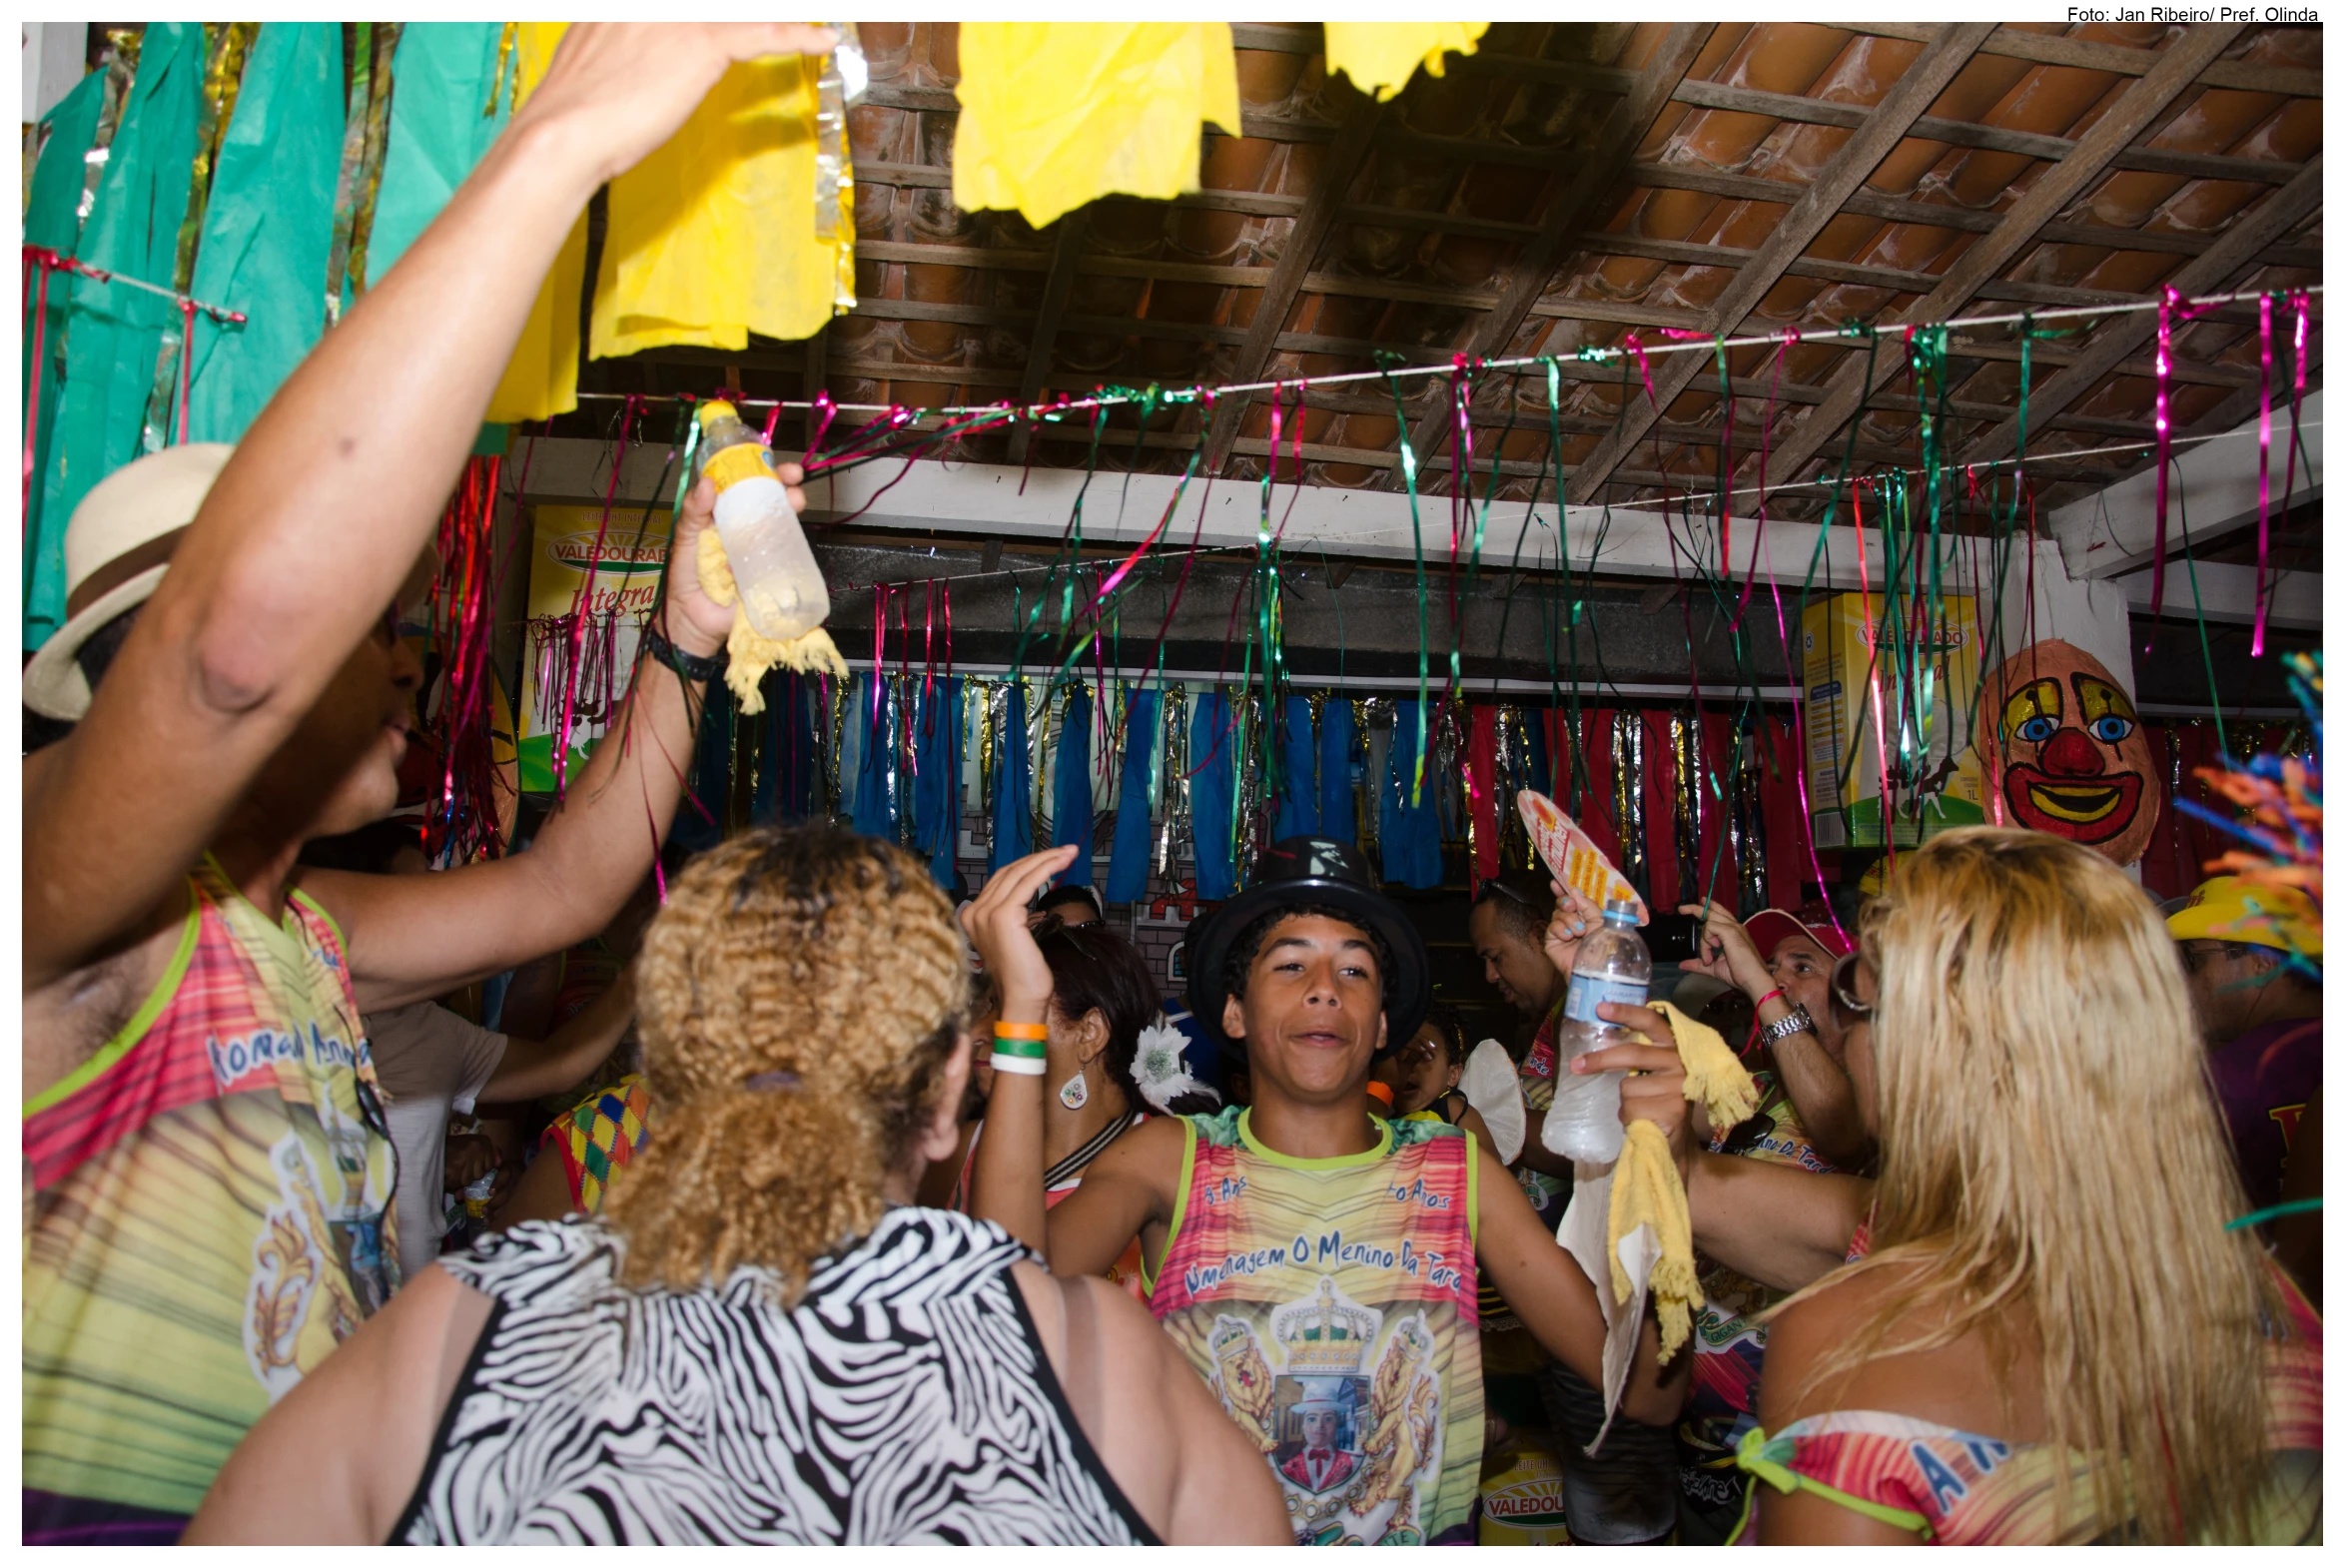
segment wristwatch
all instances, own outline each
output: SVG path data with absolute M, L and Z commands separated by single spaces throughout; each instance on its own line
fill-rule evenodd
M 1815 1021 L 1804 1005 L 1795 1003 L 1786 1017 L 1771 1024 L 1761 1026 L 1758 1032 L 1759 1041 L 1770 1047 L 1797 1033 L 1815 1031 Z
M 705 682 L 723 678 L 727 667 L 727 659 L 721 655 L 696 656 L 685 653 L 654 628 L 646 626 L 641 635 L 641 646 L 656 660 L 668 666 L 689 680 Z

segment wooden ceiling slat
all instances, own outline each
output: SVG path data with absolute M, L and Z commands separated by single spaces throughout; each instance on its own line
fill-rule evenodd
M 1678 101 L 1705 108 L 1853 130 L 1866 120 L 1866 111 L 1854 106 L 1712 82 L 1688 81 L 1675 94 Z M 2105 161 L 2103 167 L 2182 175 L 2189 178 L 2281 184 L 2297 175 L 2299 166 L 2275 161 L 2144 147 L 2123 147 Z M 2079 143 L 2065 138 L 1923 116 L 1914 122 L 1910 134 L 1917 139 L 2023 156 L 2054 164 L 2073 157 Z M 2161 64 L 2176 51 L 2171 48 L 2160 55 Z
M 2196 25 L 2160 53 L 2157 65 L 2132 83 L 2075 143 L 2069 156 L 2038 171 L 2024 195 L 2003 216 L 1997 227 L 1967 248 L 1929 295 L 1896 313 L 1895 323 L 1930 323 L 1954 318 L 2004 268 L 2034 246 L 2038 231 L 2094 183 L 2120 152 L 2239 35 L 2239 24 Z M 1867 392 L 1865 360 L 1846 360 L 1831 379 L 1832 398 L 1807 413 L 1781 446 L 1778 471 L 1787 479 L 1802 477 L 1806 467 L 1859 411 Z M 1900 365 L 1876 366 L 1885 386 L 1898 380 Z
M 2181 293 L 2213 292 L 2234 274 L 2257 264 L 2261 250 L 2321 204 L 2321 158 L 2317 156 L 2306 164 L 2304 172 L 2226 230 L 2220 242 L 2203 256 L 2186 263 L 2168 282 Z M 2030 392 L 2030 417 L 2053 416 L 2100 384 L 2110 371 L 2154 337 L 2157 324 L 2154 314 L 2144 312 L 2105 320 L 2096 327 L 2091 341 L 2071 364 Z M 2005 455 L 2015 448 L 2018 415 L 2016 411 L 1965 450 L 1963 461 L 1980 461 Z
M 1512 268 L 1496 302 L 1476 328 L 1465 352 L 1470 358 L 1487 359 L 1503 356 L 1518 330 L 1539 305 L 1569 240 L 1613 182 L 1612 171 L 1645 138 L 1711 37 L 1714 24 L 1674 23 L 1627 95 L 1610 110 L 1595 145 L 1579 163 L 1569 183 L 1548 205 L 1537 236 L 1527 243 Z M 1431 446 L 1438 416 L 1430 413 L 1417 425 L 1412 438 L 1419 449 Z M 1559 305 L 1593 312 L 1598 303 L 1568 300 Z M 1616 320 L 1609 316 L 1589 315 L 1578 319 Z
M 1079 208 L 1062 216 L 1055 225 L 1052 260 L 1030 339 L 1028 357 L 1019 396 L 1021 405 L 1033 405 L 1039 398 L 1052 363 L 1053 352 L 1075 276 L 1081 248 L 1089 227 L 1089 208 Z M 1009 461 L 1018 464 L 1026 462 L 1032 426 L 1023 422 L 1011 433 Z
M 1232 367 L 1231 384 L 1259 381 L 1296 298 L 1312 276 L 1310 270 L 1368 153 L 1385 108 L 1369 95 L 1355 94 L 1300 213 L 1294 218 L 1280 249 L 1276 265 L 1268 271 L 1247 330 Z M 1230 396 L 1214 403 L 1206 438 L 1205 463 L 1208 472 L 1217 472 L 1227 456 L 1248 399 Z
M 1847 196 L 1868 180 L 1991 33 L 1993 23 L 1959 23 L 1945 27 L 1841 146 L 1708 313 L 1710 332 L 1737 326 L 1802 257 L 1807 247 L 1838 213 Z M 1705 367 L 1704 355 L 1677 355 L 1657 377 L 1655 397 L 1632 402 L 1622 426 L 1598 444 L 1573 475 L 1569 492 L 1573 500 L 1586 504 L 1629 450 Z
M 2156 64 L 2158 52 L 2061 36 L 2040 34 L 2002 27 L 1990 39 L 1981 53 L 2042 64 L 2072 67 L 2137 77 L 2144 75 Z M 2201 73 L 2199 80 L 2205 86 L 2313 98 L 2322 97 L 2321 72 L 2269 66 L 2242 60 L 2218 60 Z M 1901 24 L 1844 23 L 1856 32 L 1918 41 L 1925 28 Z
M 1692 166 L 1645 163 L 1631 166 L 1629 179 L 1647 188 L 1689 190 L 1740 200 L 1789 205 L 1804 187 L 1798 183 L 1720 173 Z M 2082 245 L 2119 251 L 2199 256 L 2213 243 L 2214 235 L 2054 222 L 2037 230 L 2039 243 Z M 1997 212 L 1897 198 L 1862 187 L 1844 204 L 1843 211 L 1896 223 L 1973 233 L 1989 233 L 2001 219 Z M 2317 246 L 2274 248 L 2273 265 L 2319 267 L 2322 253 Z

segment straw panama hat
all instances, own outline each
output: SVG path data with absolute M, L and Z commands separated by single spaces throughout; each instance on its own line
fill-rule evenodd
M 78 721 L 86 714 L 93 693 L 75 655 L 91 636 L 116 617 L 146 600 L 160 583 L 176 545 L 236 447 L 225 442 L 180 445 L 139 458 L 105 477 L 84 496 L 70 519 L 64 542 L 67 621 L 47 640 L 23 669 L 23 702 L 35 712 L 54 719 Z

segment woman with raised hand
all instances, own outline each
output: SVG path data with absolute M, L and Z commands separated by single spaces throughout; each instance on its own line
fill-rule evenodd
M 1276 1542 L 1290 1533 L 1262 1465 L 1145 1312 L 1099 1280 L 1056 1280 L 998 1225 L 908 1203 L 925 1163 L 951 1148 L 969 1069 L 967 957 L 949 905 L 919 860 L 895 846 L 823 826 L 753 831 L 694 861 L 649 929 L 637 969 L 645 1066 L 662 1119 L 601 1217 L 529 1222 L 429 1268 L 259 1422 L 224 1470 L 186 1536 L 190 1542 L 994 1543 Z
M 1182 1035 L 1164 1020 L 1158 985 L 1147 961 L 1128 939 L 1096 922 L 1070 926 L 1047 914 L 1031 927 L 1002 925 L 1003 951 L 987 955 L 992 962 L 1019 963 L 1038 958 L 1050 975 L 1051 991 L 1040 1056 L 1046 1087 L 1043 1124 L 1046 1201 L 1053 1206 L 1080 1187 L 1085 1171 L 1116 1141 L 1156 1116 L 1211 1113 L 1219 1108 L 1219 1098 L 1187 1074 Z M 979 1120 L 965 1137 L 950 1206 L 968 1212 L 984 1123 Z M 1136 1297 L 1145 1295 L 1138 1240 L 1107 1274 Z
M 2113 864 L 2089 849 L 2040 833 L 1979 827 L 1947 833 L 1903 857 L 1889 894 L 1865 913 L 1852 1003 L 1875 1027 L 1849 1033 L 1848 1065 L 1881 1161 L 1869 1216 L 1846 1245 L 1850 1261 L 1779 1307 L 1768 1342 L 1758 1430 L 1744 1435 L 1739 1462 L 1753 1477 L 1757 1540 L 1767 1544 L 1943 1544 L 2299 1542 L 2320 1539 L 2322 1325 L 2248 1232 L 2228 1228 L 2247 1208 L 2204 1074 L 2180 965 L 2156 910 Z M 1690 1195 L 1699 1242 L 1729 1206 L 1743 1246 L 1800 1252 L 1801 1211 L 1847 1214 L 1844 1183 L 1744 1163 L 1739 1196 L 1719 1192 L 1717 1159 L 1699 1160 Z

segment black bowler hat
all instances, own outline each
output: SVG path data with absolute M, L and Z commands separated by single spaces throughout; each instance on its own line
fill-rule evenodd
M 1420 933 L 1373 881 L 1356 846 L 1333 839 L 1297 836 L 1279 841 L 1263 854 L 1256 881 L 1192 925 L 1187 936 L 1185 998 L 1195 1022 L 1226 1051 L 1242 1059 L 1245 1043 L 1224 1037 L 1220 1023 L 1228 993 L 1223 973 L 1231 948 L 1245 929 L 1261 916 L 1289 907 L 1316 905 L 1333 909 L 1380 937 L 1391 955 L 1392 974 L 1382 976 L 1386 1026 L 1384 1055 L 1410 1040 L 1427 1014 L 1431 998 L 1428 954 Z

